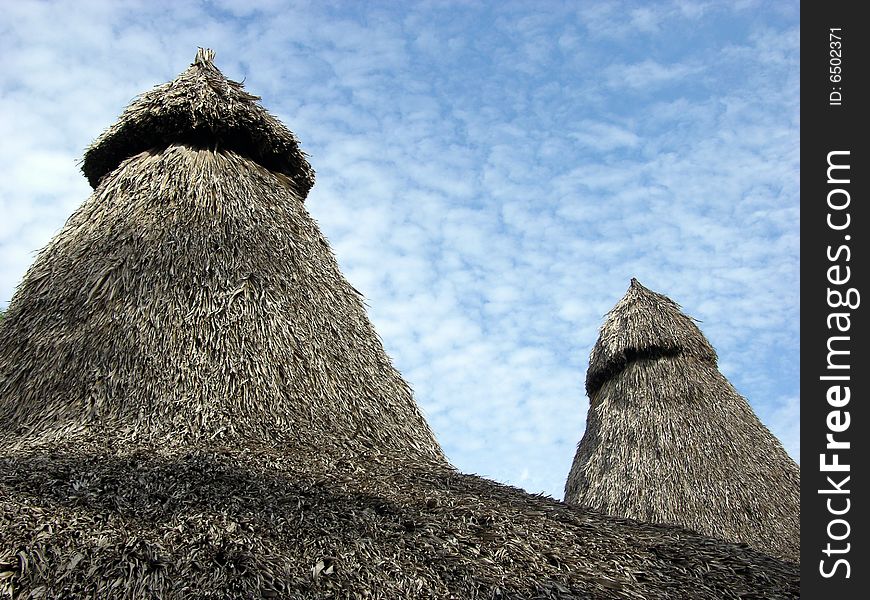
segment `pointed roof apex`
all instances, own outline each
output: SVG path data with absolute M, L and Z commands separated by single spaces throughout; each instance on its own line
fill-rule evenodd
M 215 53 L 212 49 L 199 47 L 193 64 L 203 66 L 213 66 L 213 62 L 215 57 Z
M 600 332 L 598 340 L 592 351 L 586 382 L 587 393 L 591 396 L 610 378 L 623 370 L 626 365 L 638 359 L 680 355 L 688 355 L 715 365 L 717 360 L 715 351 L 693 320 L 682 312 L 681 307 L 669 298 L 646 288 L 636 278 L 632 278 L 627 292 L 608 314 Z
M 295 185 L 297 193 L 304 199 L 314 182 L 314 173 L 294 134 L 258 103 L 259 98 L 244 91 L 242 84 L 226 78 L 214 64 L 215 53 L 210 49 L 199 48 L 193 63 L 173 81 L 155 87 L 137 97 L 123 112 L 118 121 L 97 138 L 85 152 L 82 171 L 95 189 L 102 178 L 129 157 L 151 149 L 160 149 L 173 145 L 187 145 L 233 151 L 254 161 L 272 171 L 286 175 Z

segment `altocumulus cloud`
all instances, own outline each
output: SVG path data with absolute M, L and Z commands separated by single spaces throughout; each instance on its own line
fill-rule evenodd
M 36 253 L 90 191 L 76 166 L 83 149 L 136 94 L 171 78 L 190 62 L 197 46 L 213 47 L 221 70 L 249 88 L 299 136 L 319 175 L 307 205 L 327 235 L 349 280 L 365 294 L 373 320 L 398 368 L 406 376 L 451 460 L 461 469 L 559 497 L 588 410 L 583 385 L 588 356 L 604 314 L 623 294 L 632 276 L 678 301 L 697 319 L 719 353 L 722 369 L 796 459 L 799 451 L 798 152 L 798 13 L 793 3 L 597 3 L 423 2 L 394 7 L 392 3 L 226 2 L 17 2 L 4 5 L 0 43 L 0 133 L 7 142 L 0 150 L 0 298 L 6 303 Z

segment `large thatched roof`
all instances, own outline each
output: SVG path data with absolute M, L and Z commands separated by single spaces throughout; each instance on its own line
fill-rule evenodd
M 702 533 L 750 545 L 772 555 L 798 562 L 800 534 L 799 469 L 779 442 L 759 420 L 748 403 L 718 370 L 716 353 L 697 326 L 671 299 L 649 290 L 633 278 L 629 290 L 608 315 L 591 354 L 586 383 L 590 402 L 586 431 L 580 443 L 566 485 L 565 501 L 594 507 L 609 514 L 654 522 L 680 524 Z
M 271 443 L 313 442 L 337 452 L 391 452 L 406 458 L 444 459 L 403 378 L 394 370 L 365 314 L 362 298 L 341 274 L 327 242 L 303 205 L 304 193 L 295 182 L 312 178 L 292 135 L 235 83 L 225 79 L 202 50 L 192 65 L 175 80 L 140 96 L 85 154 L 84 171 L 92 174 L 94 161 L 115 165 L 32 265 L 9 306 L 0 339 L 0 428 L 30 439 L 92 435 L 186 443 L 200 439 L 256 439 Z M 226 140 L 226 132 L 247 125 L 258 129 L 246 137 L 273 144 L 250 153 Z M 289 174 L 268 169 L 274 160 L 299 169 Z M 146 128 L 150 137 L 135 138 Z
M 220 122 L 246 97 L 238 84 L 224 82 L 207 53 L 201 53 L 179 83 L 158 87 L 139 111 L 131 109 L 101 140 L 114 139 L 131 110 L 144 123 L 177 107 L 196 106 L 202 117 L 166 121 L 157 138 L 111 146 L 95 191 L 38 257 L 17 291 L 0 326 L 0 596 L 12 589 L 13 597 L 212 598 L 550 598 L 797 597 L 798 569 L 761 553 L 682 530 L 609 518 L 455 471 L 444 458 L 403 379 L 394 371 L 365 315 L 360 297 L 342 277 L 326 242 L 302 205 L 308 172 L 284 172 L 300 155 L 295 145 L 286 161 L 266 159 L 287 149 L 224 144 Z M 231 95 L 212 94 L 204 88 L 235 90 Z M 205 101 L 175 96 L 179 89 Z M 100 140 L 88 151 L 102 153 Z
M 549 599 L 798 598 L 798 568 L 755 551 L 679 529 L 611 518 L 448 469 L 395 467 L 379 462 L 361 463 L 309 449 L 306 453 L 250 444 L 232 448 L 209 443 L 176 450 L 65 444 L 0 454 L 0 595 L 7 576 L 23 598 L 36 589 L 53 598 L 316 598 Z

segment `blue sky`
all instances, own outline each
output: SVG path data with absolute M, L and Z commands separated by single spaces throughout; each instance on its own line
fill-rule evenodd
M 799 2 L 296 2 L 4 2 L 0 24 L 0 307 L 5 307 L 34 256 L 91 191 L 77 166 L 84 149 L 138 93 L 171 79 L 192 61 L 198 45 L 215 49 L 217 67 L 263 98 L 263 104 L 297 134 L 318 175 L 306 205 L 330 241 L 345 275 L 367 298 L 370 317 L 453 463 L 461 469 L 559 498 L 589 406 L 583 386 L 588 357 L 605 314 L 626 291 L 631 277 L 677 301 L 694 317 L 719 353 L 721 369 L 796 460 L 799 450 Z

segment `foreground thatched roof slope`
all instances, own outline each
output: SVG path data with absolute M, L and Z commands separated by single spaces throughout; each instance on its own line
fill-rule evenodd
M 20 599 L 37 590 L 52 598 L 203 598 L 536 599 L 798 598 L 798 567 L 749 549 L 675 528 L 614 519 L 445 468 L 397 468 L 375 461 L 363 465 L 311 449 L 289 451 L 251 444 L 233 448 L 210 444 L 168 450 L 141 445 L 137 449 L 65 444 L 0 455 L 0 589 L 11 581 Z
M 633 278 L 629 290 L 608 315 L 591 355 L 586 384 L 590 402 L 586 431 L 580 443 L 566 485 L 565 501 L 594 507 L 610 514 L 654 522 L 679 524 L 715 537 L 746 543 L 772 555 L 798 562 L 800 534 L 799 469 L 779 442 L 759 420 L 748 403 L 718 370 L 716 353 L 691 318 L 687 317 L 671 299 L 649 290 Z
M 390 364 L 365 315 L 361 300 L 340 274 L 325 240 L 303 206 L 304 196 L 292 175 L 271 170 L 259 154 L 189 137 L 183 119 L 150 149 L 128 143 L 125 154 L 32 265 L 0 325 L 0 596 L 66 598 L 605 598 L 762 598 L 798 596 L 798 569 L 763 554 L 681 530 L 608 518 L 454 471 L 443 457 L 404 382 Z M 221 88 L 210 54 L 202 52 L 183 80 Z M 216 94 L 214 114 L 232 112 Z M 193 85 L 192 95 L 206 97 L 208 92 Z

